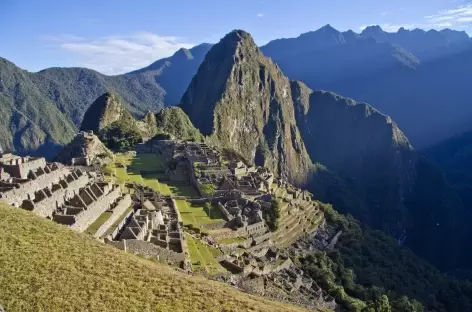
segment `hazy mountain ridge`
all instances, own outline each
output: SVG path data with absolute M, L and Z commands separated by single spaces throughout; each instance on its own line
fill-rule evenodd
M 212 46 L 211 44 L 204 43 L 189 49 L 182 48 L 170 57 L 159 60 L 144 68 L 137 70 L 125 75 L 131 75 L 137 73 L 144 73 L 154 78 L 156 82 L 165 90 L 164 101 L 166 105 L 177 105 L 193 77 L 196 73 L 206 54 Z
M 409 191 L 414 183 L 414 174 L 416 158 L 414 151 L 408 140 L 391 118 L 381 113 L 371 106 L 364 103 L 357 103 L 350 99 L 325 91 L 312 91 L 301 82 L 292 82 L 292 96 L 295 100 L 295 106 L 297 123 L 310 156 L 313 162 L 322 164 L 335 173 L 353 188 L 354 193 L 358 199 L 359 207 L 353 202 L 346 203 L 343 197 L 317 193 L 322 198 L 334 203 L 336 207 L 342 211 L 352 213 L 365 222 L 383 228 L 388 231 L 393 230 L 396 224 L 406 225 L 409 220 L 409 216 L 403 204 L 403 198 Z
M 316 89 L 330 90 L 362 102 L 374 103 L 375 107 L 389 115 L 397 122 L 416 146 L 424 146 L 468 129 L 467 122 L 472 116 L 469 107 L 463 104 L 472 99 L 469 87 L 465 85 L 470 78 L 472 41 L 466 33 L 452 30 L 430 31 L 401 29 L 395 33 L 384 32 L 379 26 L 368 27 L 360 35 L 350 31 L 341 33 L 328 25 L 316 31 L 302 34 L 298 38 L 275 40 L 261 48 L 267 56 L 272 57 L 290 79 L 302 80 L 310 87 Z M 444 110 L 445 105 L 454 105 L 453 109 Z M 418 119 L 422 119 L 422 126 L 418 126 Z

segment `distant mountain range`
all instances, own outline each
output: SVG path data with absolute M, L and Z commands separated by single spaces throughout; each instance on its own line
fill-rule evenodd
M 389 115 L 400 125 L 415 146 L 426 146 L 468 129 L 468 122 L 472 117 L 472 90 L 467 83 L 472 77 L 472 41 L 466 33 L 447 29 L 440 31 L 406 30 L 402 28 L 396 33 L 385 32 L 378 26 L 367 27 L 362 33 L 358 34 L 351 31 L 341 32 L 328 25 L 318 30 L 303 34 L 296 38 L 274 40 L 261 48 L 265 55 L 271 57 L 289 78 L 304 81 L 310 88 L 328 90 L 368 103 L 372 103 L 376 108 Z

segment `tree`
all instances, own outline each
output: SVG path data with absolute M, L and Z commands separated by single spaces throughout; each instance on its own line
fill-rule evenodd
M 200 188 L 201 193 L 208 198 L 209 198 L 209 204 L 207 202 L 205 205 L 208 209 L 209 218 L 210 216 L 211 203 L 216 192 L 216 186 L 210 183 L 208 184 L 202 184 Z M 206 205 L 208 204 L 208 208 Z

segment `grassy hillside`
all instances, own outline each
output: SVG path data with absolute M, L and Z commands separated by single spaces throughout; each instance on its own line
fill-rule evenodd
M 181 274 L 169 268 L 135 256 L 98 242 L 84 235 L 75 233 L 61 226 L 25 211 L 0 204 L 0 305 L 8 311 L 302 311 L 302 309 L 284 304 L 270 301 L 243 293 L 223 284 Z

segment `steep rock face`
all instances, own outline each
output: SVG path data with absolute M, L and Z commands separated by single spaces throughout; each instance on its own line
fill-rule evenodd
M 121 102 L 121 99 L 114 92 L 106 92 L 95 100 L 85 113 L 81 127 L 81 131 L 93 131 L 98 132 L 115 122 L 125 119 L 129 120 L 133 119 L 129 112 Z
M 203 137 L 198 129 L 196 129 L 190 120 L 188 116 L 184 113 L 180 107 L 168 107 L 159 112 L 156 116 L 156 126 L 158 130 L 163 133 L 172 135 L 174 137 L 182 140 L 186 140 L 203 141 Z
M 354 192 L 358 198 L 359 206 L 355 207 L 354 202 L 348 203 L 342 201 L 342 195 L 337 201 L 342 210 L 353 213 L 365 221 L 390 230 L 400 221 L 405 226 L 409 220 L 409 215 L 403 203 L 404 197 L 410 192 L 414 182 L 415 162 L 416 157 L 412 147 L 405 136 L 393 121 L 387 116 L 382 114 L 369 105 L 351 100 L 329 92 L 321 91 L 312 91 L 301 82 L 292 82 L 292 97 L 294 98 L 297 124 L 310 156 L 313 162 L 322 164 L 341 178 Z M 330 202 L 337 199 L 331 197 Z
M 119 96 L 112 92 L 107 92 L 94 101 L 85 114 L 81 127 L 81 131 L 92 131 L 98 134 L 99 139 L 110 149 L 124 149 L 132 147 L 142 141 L 143 137 L 149 137 L 154 134 L 152 122 L 155 121 L 149 114 L 143 119 L 139 121 L 134 118 L 123 104 Z
M 228 34 L 209 51 L 181 101 L 181 108 L 186 112 L 193 123 L 204 135 L 209 136 L 209 141 L 219 146 L 232 148 L 248 160 L 267 167 L 277 174 L 300 186 L 306 182 L 312 165 L 296 125 L 289 81 L 269 59 L 265 58 L 248 33 L 238 30 Z

